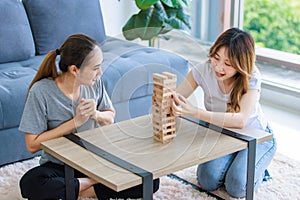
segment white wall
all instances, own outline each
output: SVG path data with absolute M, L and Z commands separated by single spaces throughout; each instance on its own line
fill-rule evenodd
M 103 18 L 106 32 L 107 35 L 117 37 L 122 34 L 122 28 L 123 26 L 127 21 L 130 17 L 132 15 L 138 12 L 138 8 L 136 7 L 135 2 L 134 0 L 99 0 L 101 5 Z

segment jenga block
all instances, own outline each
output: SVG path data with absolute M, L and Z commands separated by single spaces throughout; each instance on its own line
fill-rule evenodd
M 165 80 L 169 79 L 165 76 L 157 73 L 154 73 L 153 76 L 153 80 L 154 84 L 161 85 L 159 86 L 164 86 L 164 80 Z
M 157 73 L 154 73 L 153 75 L 153 79 L 154 85 L 157 85 L 165 87 L 167 89 L 176 89 L 176 85 L 177 79 L 176 75 L 172 74 L 168 72 L 163 72 L 163 74 L 162 75 Z
M 177 76 L 174 74 L 167 72 L 162 72 L 162 76 L 163 75 L 168 77 L 168 79 L 177 79 Z
M 159 107 L 153 107 L 152 109 L 153 115 L 157 115 L 157 117 L 163 117 L 167 118 L 165 117 L 171 117 L 168 115 L 172 115 L 172 111 L 170 107 L 164 108 L 163 109 Z
M 153 126 L 154 128 L 160 130 L 165 131 L 163 130 L 168 130 L 175 129 L 176 123 L 169 123 L 165 124 L 157 122 L 155 123 L 154 121 Z

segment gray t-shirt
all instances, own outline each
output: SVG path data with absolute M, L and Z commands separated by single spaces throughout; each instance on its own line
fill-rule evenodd
M 81 98 L 90 99 L 94 99 L 97 105 L 97 110 L 106 110 L 113 107 L 110 99 L 100 78 L 96 82 L 93 86 L 86 86 L 82 85 L 80 89 L 80 97 L 77 102 L 74 102 L 69 98 L 63 94 L 52 79 L 42 79 L 34 84 L 29 92 L 21 120 L 19 128 L 20 131 L 33 134 L 39 134 L 57 127 L 58 126 L 75 117 L 76 108 L 79 103 Z M 93 119 L 89 119 L 86 123 L 79 127 L 73 133 L 79 132 L 98 127 L 101 126 Z M 41 157 L 40 164 L 50 161 L 61 164 L 61 162 L 45 152 L 43 152 Z
M 217 80 L 214 75 L 214 72 L 212 68 L 211 64 L 208 60 L 207 62 L 197 65 L 194 69 L 193 67 L 192 71 L 194 79 L 198 85 L 203 89 L 204 93 L 204 103 L 206 110 L 216 112 L 226 112 L 227 108 L 227 104 L 230 99 L 230 94 L 224 94 L 220 89 Z M 260 129 L 265 130 L 267 125 L 267 121 L 263 113 L 259 102 L 260 96 L 258 96 L 255 106 L 249 118 L 246 126 L 249 126 Z M 261 90 L 261 76 L 260 72 L 256 66 L 255 66 L 252 73 L 252 76 L 249 82 L 249 90 Z

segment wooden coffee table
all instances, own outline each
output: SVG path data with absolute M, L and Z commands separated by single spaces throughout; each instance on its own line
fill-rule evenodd
M 152 120 L 151 115 L 148 115 L 140 117 L 102 127 L 48 141 L 41 144 L 42 149 L 58 159 L 65 163 L 67 190 L 67 199 L 74 199 L 73 173 L 73 169 L 80 171 L 90 177 L 116 191 L 120 191 L 143 183 L 143 199 L 152 199 L 152 180 L 175 172 L 222 156 L 242 150 L 249 147 L 248 156 L 247 192 L 246 199 L 253 199 L 254 191 L 255 154 L 256 148 L 256 144 L 272 139 L 272 135 L 263 131 L 251 129 L 224 129 L 201 121 L 184 118 L 177 118 L 176 125 L 177 136 L 169 143 L 163 144 L 153 139 Z

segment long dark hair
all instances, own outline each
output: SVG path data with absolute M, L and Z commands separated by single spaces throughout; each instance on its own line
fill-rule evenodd
M 255 45 L 253 37 L 248 33 L 237 28 L 230 28 L 221 34 L 210 49 L 209 56 L 210 58 L 214 56 L 218 51 L 221 47 L 225 47 L 227 49 L 229 60 L 231 64 L 237 71 L 235 76 L 235 80 L 236 80 L 234 84 L 233 89 L 230 95 L 230 101 L 227 105 L 227 112 L 240 112 L 240 102 L 242 95 L 248 91 L 249 83 L 252 73 L 256 57 L 255 54 Z
M 64 42 L 59 49 L 52 50 L 47 54 L 39 68 L 34 78 L 30 84 L 28 90 L 29 91 L 34 83 L 44 78 L 53 77 L 53 81 L 59 74 L 57 70 L 56 61 L 56 55 L 60 55 L 59 66 L 60 72 L 67 72 L 70 65 L 75 65 L 79 70 L 84 60 L 87 56 L 96 46 L 100 47 L 98 43 L 93 39 L 83 34 L 75 34 L 68 37 Z

